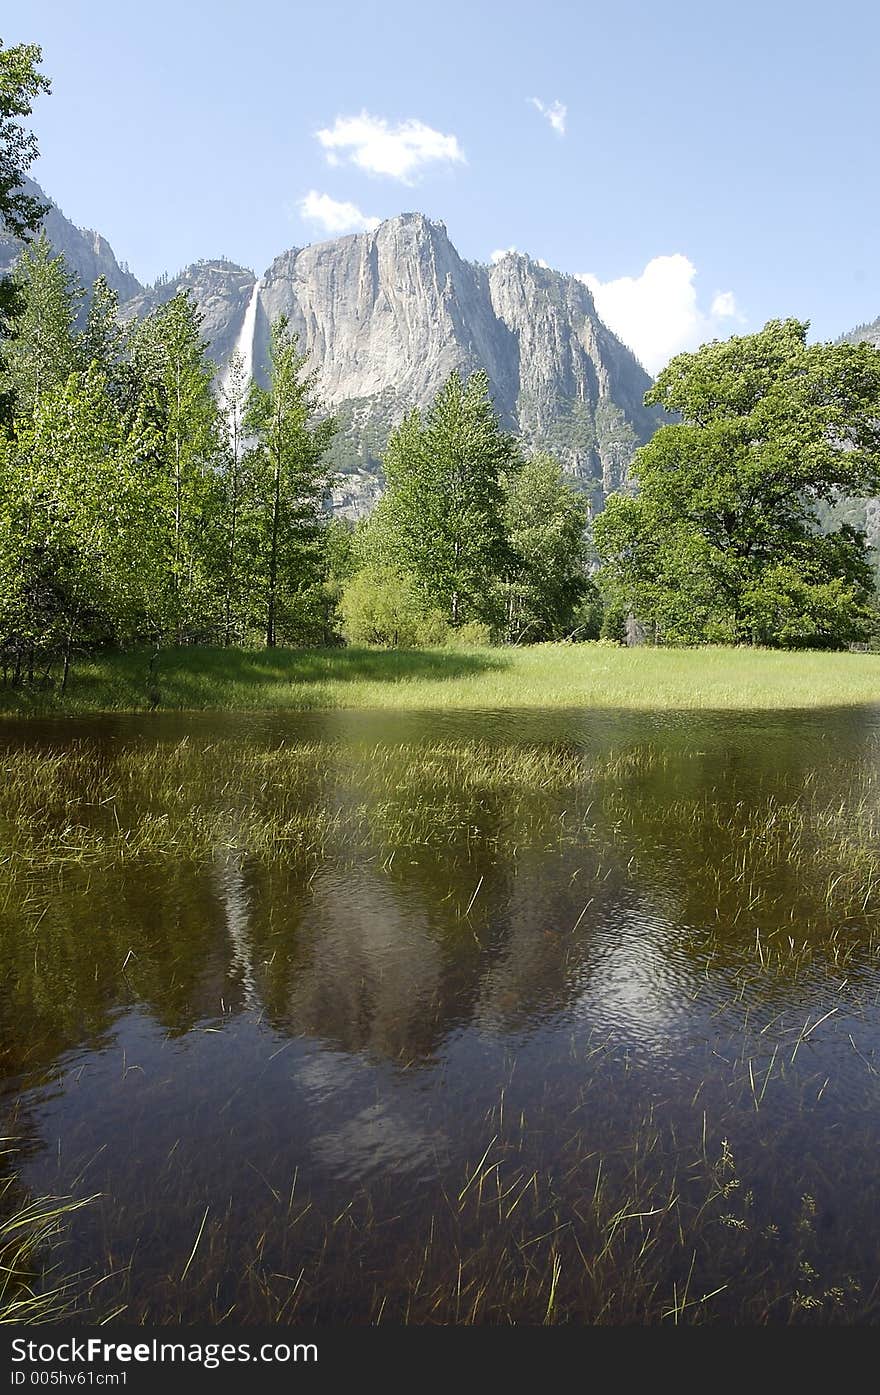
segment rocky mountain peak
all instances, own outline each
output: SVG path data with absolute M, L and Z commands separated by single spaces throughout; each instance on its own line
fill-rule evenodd
M 103 276 L 111 288 L 116 291 L 122 303 L 139 294 L 143 289 L 137 279 L 124 264 L 120 265 L 110 245 L 101 234 L 91 229 L 77 227 L 68 219 L 35 181 L 25 178 L 22 182 L 25 193 L 49 206 L 41 225 L 56 253 L 62 254 L 85 288 L 89 289 L 99 277 Z M 22 250 L 22 240 L 0 232 L 0 275 L 6 275 L 11 270 Z
M 358 510 L 382 480 L 378 463 L 389 432 L 411 406 L 425 408 L 453 369 L 465 375 L 481 367 L 488 373 L 495 406 L 507 428 L 518 432 L 527 448 L 550 449 L 600 506 L 606 492 L 623 484 L 634 449 L 655 430 L 659 415 L 642 404 L 650 380 L 632 354 L 599 319 L 589 290 L 575 278 L 556 271 L 524 253 L 509 253 L 490 266 L 461 258 L 443 222 L 416 211 L 402 212 L 369 231 L 285 250 L 261 276 L 225 258 L 202 260 L 146 289 L 120 266 L 102 237 L 75 229 L 55 208 L 47 217 L 47 232 L 87 287 L 101 273 L 121 292 L 124 318 L 143 317 L 183 288 L 191 291 L 203 315 L 202 325 L 221 383 L 235 348 L 258 379 L 265 377 L 270 323 L 284 313 L 318 374 L 319 396 L 340 422 L 334 464 L 345 475 L 342 508 Z

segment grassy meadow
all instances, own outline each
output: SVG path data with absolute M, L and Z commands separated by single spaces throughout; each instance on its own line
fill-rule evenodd
M 163 651 L 151 675 L 149 653 L 107 654 L 75 662 L 65 694 L 54 685 L 36 689 L 0 688 L 0 712 L 13 714 L 161 710 L 299 711 L 337 708 L 498 710 L 508 708 L 572 707 L 693 710 L 778 709 L 864 704 L 880 700 L 880 654 L 803 652 L 724 648 L 677 649 L 625 648 L 595 644 L 543 644 L 528 648 L 391 650 L 347 648 L 318 650 L 260 650 L 184 648 Z

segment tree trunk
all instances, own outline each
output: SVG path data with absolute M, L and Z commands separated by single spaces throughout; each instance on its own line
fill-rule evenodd
M 267 616 L 266 648 L 276 648 L 276 625 L 279 521 L 280 509 L 280 454 L 276 454 L 274 477 L 274 489 L 269 569 L 269 586 Z

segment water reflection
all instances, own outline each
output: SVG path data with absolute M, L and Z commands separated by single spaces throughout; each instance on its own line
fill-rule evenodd
M 445 1263 L 488 1245 L 481 1207 L 492 1185 L 512 1200 L 533 1176 L 510 1224 L 556 1217 L 576 1253 L 592 1243 L 581 1197 L 638 1194 L 639 1205 L 661 1218 L 670 1199 L 716 1229 L 689 1238 L 706 1293 L 722 1271 L 732 1314 L 870 1314 L 865 1233 L 872 1234 L 878 1079 L 878 712 L 716 715 L 315 713 L 296 718 L 136 717 L 3 726 L 0 1039 L 6 1130 L 21 1142 L 24 1180 L 36 1190 L 102 1190 L 106 1200 L 71 1226 L 70 1261 L 98 1273 L 121 1261 L 128 1313 L 221 1317 L 219 1294 L 256 1321 L 286 1302 L 278 1274 L 315 1268 L 304 1313 L 368 1318 L 380 1292 L 425 1321 Z M 183 1293 L 168 1280 L 204 1208 L 209 1210 L 203 1286 Z M 423 1295 L 409 1271 L 415 1238 L 442 1234 L 441 1214 L 456 1217 Z M 791 1295 L 804 1235 L 822 1233 L 823 1268 L 801 1309 Z M 680 1281 L 678 1242 L 656 1242 L 656 1290 Z M 504 1290 L 509 1310 L 528 1319 L 544 1279 Z M 572 1276 L 568 1315 L 593 1321 L 590 1304 Z M 774 1276 L 770 1301 L 746 1275 Z M 847 1274 L 862 1287 L 833 1298 Z M 778 1260 L 760 1248 L 779 1232 Z M 800 1215 L 807 1194 L 820 1220 Z

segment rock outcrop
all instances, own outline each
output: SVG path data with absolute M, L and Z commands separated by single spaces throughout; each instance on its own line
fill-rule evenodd
M 96 231 L 75 226 L 48 197 L 34 181 L 26 178 L 23 182 L 24 191 L 49 207 L 41 226 L 56 253 L 63 254 L 68 265 L 86 290 L 90 290 L 95 281 L 102 275 L 123 303 L 143 291 L 140 283 L 124 264 L 120 265 L 109 243 Z M 6 275 L 16 261 L 22 246 L 20 240 L 0 233 L 0 275 Z
M 507 427 L 518 432 L 527 446 L 551 449 L 599 505 L 604 494 L 624 483 L 634 449 L 657 429 L 658 414 L 644 407 L 643 396 L 652 381 L 630 351 L 601 323 L 588 289 L 575 278 L 546 268 L 523 254 L 509 254 L 491 268 L 461 259 L 442 225 L 415 213 L 386 220 L 374 231 L 287 251 L 275 260 L 258 283 L 240 268 L 227 267 L 227 280 L 242 279 L 218 293 L 218 263 L 201 263 L 161 289 L 163 296 L 189 285 L 206 315 L 205 326 L 221 375 L 234 346 L 238 347 L 258 377 L 264 375 L 270 322 L 280 314 L 286 315 L 316 371 L 322 399 L 341 421 L 334 462 L 347 475 L 345 511 L 357 511 L 361 493 L 367 503 L 388 432 L 411 406 L 426 407 L 450 372 L 483 368 L 489 373 L 495 406 Z M 147 295 L 131 308 L 141 314 L 151 303 Z
M 191 291 L 203 315 L 203 327 L 221 384 L 233 350 L 238 348 L 255 377 L 264 379 L 270 323 L 279 313 L 287 316 L 318 376 L 319 397 L 340 423 L 332 463 L 341 476 L 333 506 L 351 516 L 369 508 L 381 489 L 380 458 L 390 431 L 412 406 L 426 407 L 453 369 L 467 374 L 481 367 L 488 372 L 495 406 L 507 428 L 519 433 L 527 447 L 549 449 L 599 507 L 606 493 L 625 484 L 633 451 L 654 432 L 661 415 L 642 404 L 651 380 L 634 356 L 599 319 L 589 290 L 581 282 L 514 252 L 491 266 L 464 261 L 450 241 L 445 226 L 418 213 L 400 214 L 371 231 L 286 251 L 261 276 L 224 259 L 199 262 L 145 289 L 116 259 L 108 244 L 96 233 L 75 228 L 53 204 L 44 222 L 47 234 L 87 289 L 100 274 L 120 293 L 123 318 L 142 317 L 183 288 Z M 0 243 L 0 271 L 13 263 L 21 245 L 10 239 Z

